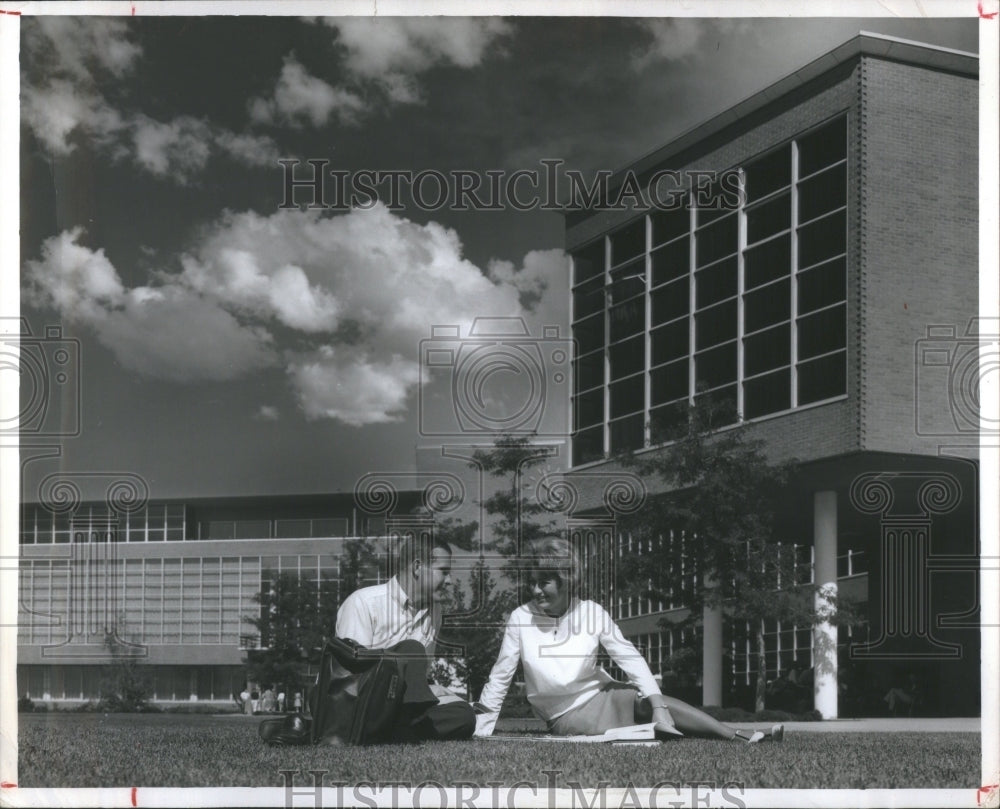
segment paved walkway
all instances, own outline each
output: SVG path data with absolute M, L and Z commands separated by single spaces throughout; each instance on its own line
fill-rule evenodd
M 906 718 L 875 717 L 799 722 L 783 722 L 787 733 L 807 732 L 812 733 L 835 732 L 839 733 L 862 732 L 957 732 L 980 733 L 981 722 L 978 717 L 966 718 L 940 717 L 930 718 L 924 717 Z M 498 722 L 497 731 L 501 733 L 505 731 L 523 732 L 527 730 L 544 732 L 545 726 L 540 720 L 526 719 L 509 719 Z M 725 722 L 732 726 L 751 729 L 769 730 L 774 722 Z
M 792 733 L 806 732 L 813 733 L 835 732 L 840 733 L 863 732 L 957 732 L 980 733 L 982 723 L 978 717 L 966 718 L 962 717 L 906 718 L 875 717 L 871 718 L 857 718 L 804 722 L 783 722 L 787 732 Z M 545 723 L 536 719 L 501 719 L 497 729 L 500 734 L 512 731 L 519 734 L 528 731 L 545 732 Z M 768 730 L 774 724 L 770 722 L 726 722 L 736 727 Z M 268 716 L 259 714 L 254 716 L 236 713 L 215 714 L 216 717 L 243 718 L 259 721 Z
M 809 722 L 784 722 L 786 732 L 926 732 L 962 732 L 979 733 L 981 724 L 979 717 L 965 718 L 919 718 L 900 718 L 870 718 L 843 719 Z M 770 727 L 769 723 L 752 722 L 747 724 L 756 729 L 766 729 Z

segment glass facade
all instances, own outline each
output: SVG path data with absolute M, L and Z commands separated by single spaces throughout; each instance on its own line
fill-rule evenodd
M 846 395 L 847 124 L 845 115 L 720 175 L 714 185 L 691 190 L 683 208 L 651 212 L 573 252 L 572 320 L 577 349 L 574 361 L 572 464 L 577 465 L 661 441 L 685 419 L 688 406 L 709 395 L 721 407 L 725 424 L 782 412 Z
M 205 519 L 188 522 L 188 507 L 183 504 L 152 503 L 131 513 L 117 513 L 102 505 L 81 505 L 70 514 L 60 513 L 58 509 L 36 504 L 26 504 L 22 507 L 20 543 L 44 545 L 71 543 L 74 534 L 114 533 L 117 542 L 154 542 L 190 540 L 247 539 L 337 538 L 351 536 L 352 519 L 344 516 L 326 516 L 318 518 L 257 519 Z M 384 530 L 384 519 L 365 515 L 360 521 L 361 536 L 379 536 Z
M 299 554 L 278 556 L 220 556 L 107 559 L 92 557 L 85 559 L 22 559 L 20 563 L 20 607 L 18 625 L 18 643 L 51 646 L 69 641 L 70 637 L 87 637 L 117 627 L 119 636 L 138 643 L 162 645 L 203 644 L 239 647 L 256 646 L 258 633 L 248 619 L 261 609 L 254 599 L 269 577 L 289 572 L 315 582 L 321 597 L 339 598 L 340 557 L 332 554 Z M 363 585 L 379 583 L 382 565 L 378 565 L 373 579 L 362 581 Z

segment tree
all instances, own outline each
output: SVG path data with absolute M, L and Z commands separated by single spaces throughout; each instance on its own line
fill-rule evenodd
M 143 712 L 155 710 L 149 703 L 152 693 L 151 681 L 146 669 L 139 663 L 134 653 L 137 644 L 122 639 L 114 631 L 105 633 L 104 645 L 112 657 L 111 663 L 103 667 L 102 674 L 100 709 L 109 712 Z M 117 626 L 124 629 L 126 625 L 125 614 L 119 614 Z
M 727 618 L 745 620 L 753 628 L 757 658 L 756 709 L 763 710 L 766 696 L 765 622 L 779 621 L 812 626 L 822 620 L 856 624 L 860 619 L 858 611 L 845 601 L 828 600 L 830 610 L 818 616 L 815 605 L 817 587 L 809 582 L 808 565 L 803 565 L 788 542 L 783 543 L 775 519 L 779 501 L 794 470 L 794 463 L 772 464 L 764 454 L 762 441 L 750 438 L 744 424 L 718 431 L 714 428 L 720 410 L 707 401 L 689 410 L 687 422 L 669 436 L 674 441 L 661 452 L 623 455 L 621 460 L 645 476 L 659 478 L 668 493 L 651 499 L 642 510 L 623 519 L 621 525 L 646 552 L 625 557 L 619 564 L 619 577 L 627 593 L 687 606 L 687 613 L 675 624 L 663 619 L 661 626 L 697 627 L 702 621 L 704 607 L 720 609 Z
M 471 698 L 477 698 L 482 689 L 497 658 L 507 618 L 516 605 L 515 593 L 509 588 L 496 589 L 498 582 L 484 559 L 477 559 L 469 573 L 468 585 L 457 584 L 453 587 L 445 611 L 456 618 L 442 629 L 441 643 L 456 649 L 455 664 L 459 677 L 467 682 Z
M 487 527 L 489 538 L 484 541 L 478 557 L 472 561 L 467 583 L 456 582 L 446 612 L 457 616 L 442 627 L 442 642 L 461 648 L 461 673 L 468 681 L 472 698 L 477 698 L 497 658 L 507 619 L 518 603 L 518 564 L 516 558 L 524 543 L 555 530 L 555 519 L 541 521 L 546 509 L 531 495 L 527 480 L 532 469 L 543 463 L 548 454 L 546 448 L 531 444 L 530 438 L 501 435 L 495 439 L 493 449 L 475 451 L 470 466 L 482 470 L 500 485 L 482 504 L 490 521 Z M 477 525 L 446 521 L 436 529 L 438 536 L 465 550 L 470 550 Z
M 260 633 L 260 648 L 247 650 L 248 677 L 255 682 L 283 684 L 289 689 L 297 689 L 306 685 L 306 672 L 310 664 L 318 664 L 325 639 L 334 632 L 337 609 L 346 597 L 374 575 L 378 568 L 378 557 L 371 542 L 366 539 L 352 539 L 345 542 L 339 566 L 339 579 L 325 578 L 320 582 L 291 573 L 283 573 L 264 580 L 262 590 L 253 597 L 260 606 L 259 613 L 246 618 Z
M 528 437 L 501 435 L 495 441 L 492 450 L 475 450 L 470 466 L 480 469 L 491 477 L 501 482 L 500 488 L 487 498 L 483 505 L 487 515 L 495 518 L 489 527 L 494 537 L 485 543 L 485 550 L 497 553 L 510 561 L 518 554 L 525 543 L 556 530 L 555 520 L 550 516 L 544 523 L 538 520 L 549 512 L 532 496 L 526 481 L 532 469 L 544 463 L 549 454 L 547 448 L 532 444 Z

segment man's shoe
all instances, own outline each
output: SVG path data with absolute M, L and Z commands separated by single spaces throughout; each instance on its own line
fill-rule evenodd
M 281 746 L 304 745 L 310 743 L 310 720 L 300 714 L 294 714 L 279 718 L 264 720 L 260 725 L 258 731 L 260 737 L 267 744 L 273 746 Z
M 782 742 L 784 738 L 784 726 L 780 724 L 773 725 L 769 735 L 768 740 L 776 742 Z

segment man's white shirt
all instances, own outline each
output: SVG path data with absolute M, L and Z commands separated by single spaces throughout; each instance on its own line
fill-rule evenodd
M 349 595 L 338 610 L 336 625 L 336 637 L 349 638 L 367 648 L 380 649 L 389 648 L 405 640 L 417 640 L 423 644 L 429 657 L 433 659 L 436 636 L 441 622 L 440 608 L 436 605 L 418 608 L 413 605 L 394 576 L 386 583 L 362 588 Z

